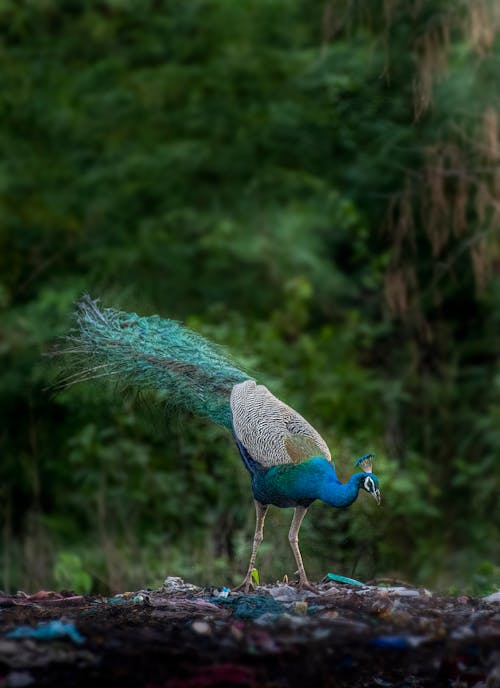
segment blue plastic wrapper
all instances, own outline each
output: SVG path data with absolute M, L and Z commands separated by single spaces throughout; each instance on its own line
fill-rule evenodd
M 424 638 L 419 636 L 405 635 L 387 635 L 374 638 L 369 643 L 376 646 L 376 647 L 390 649 L 407 649 L 416 647 L 424 641 Z
M 41 640 L 53 640 L 63 638 L 68 638 L 77 644 L 81 644 L 85 642 L 85 638 L 81 635 L 73 623 L 69 622 L 63 622 L 59 620 L 48 621 L 50 622 L 39 623 L 37 627 L 25 626 L 20 626 L 7 633 L 5 637 L 13 639 L 30 638 Z

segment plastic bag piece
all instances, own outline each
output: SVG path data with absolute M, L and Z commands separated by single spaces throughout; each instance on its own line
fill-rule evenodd
M 342 576 L 336 574 L 328 573 L 323 580 L 324 582 L 331 581 L 352 585 L 360 587 L 366 587 L 363 583 L 354 579 Z
M 162 588 L 163 592 L 170 594 L 177 593 L 175 594 L 181 593 L 186 594 L 191 593 L 195 593 L 201 590 L 199 587 L 190 583 L 186 583 L 182 578 L 173 576 L 167 576 L 164 581 Z
M 382 636 L 378 636 L 370 640 L 370 644 L 380 648 L 393 649 L 403 649 L 414 648 L 425 642 L 426 638 L 422 636 L 408 635 L 386 635 Z
M 285 607 L 269 595 L 263 595 L 253 594 L 251 595 L 239 595 L 235 597 L 223 598 L 220 597 L 210 598 L 210 603 L 221 605 L 232 610 L 235 619 L 252 620 L 259 618 L 267 614 L 274 617 L 282 615 L 285 611 Z
M 20 626 L 11 631 L 6 634 L 7 638 L 13 639 L 32 638 L 38 640 L 53 640 L 67 637 L 77 644 L 81 644 L 85 642 L 85 637 L 81 635 L 73 623 L 69 622 L 62 622 L 60 619 L 47 622 L 41 622 L 34 628 L 30 626 Z
M 107 599 L 107 603 L 110 604 L 125 604 L 129 602 L 126 598 L 121 595 L 117 595 L 115 596 Z

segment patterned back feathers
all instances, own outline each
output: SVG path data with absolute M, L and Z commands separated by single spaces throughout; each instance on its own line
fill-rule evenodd
M 275 397 L 265 386 L 256 384 L 252 379 L 234 385 L 230 400 L 234 432 L 253 459 L 264 467 L 269 467 L 282 464 L 299 463 L 310 458 L 319 456 L 331 460 L 329 449 L 322 437 L 301 415 Z

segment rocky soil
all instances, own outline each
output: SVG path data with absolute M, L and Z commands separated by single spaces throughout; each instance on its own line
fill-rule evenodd
M 248 595 L 210 588 L 204 590 L 170 577 L 161 589 L 138 591 L 108 598 L 42 591 L 34 594 L 0 595 L 0 686 L 89 686 L 98 681 L 103 685 L 140 688 L 210 688 L 228 686 L 287 688 L 318 686 L 349 688 L 380 686 L 406 688 L 445 686 L 449 688 L 500 688 L 500 592 L 478 600 L 467 596 L 447 597 L 404 586 L 355 586 L 329 582 L 318 585 L 317 593 L 297 590 L 293 585 L 260 586 Z

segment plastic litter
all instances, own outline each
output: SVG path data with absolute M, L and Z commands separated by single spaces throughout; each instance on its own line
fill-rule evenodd
M 473 638 L 476 634 L 475 630 L 468 624 L 457 627 L 451 632 L 450 637 L 454 640 L 461 640 Z
M 247 648 L 250 653 L 259 652 L 263 652 L 267 654 L 274 654 L 279 652 L 279 647 L 276 641 L 276 635 L 273 633 L 269 633 L 269 629 L 266 629 L 261 626 L 260 628 L 253 627 L 249 634 L 246 636 L 247 644 Z
M 170 593 L 182 593 L 184 594 L 192 592 L 192 593 L 196 592 L 200 590 L 200 588 L 190 583 L 185 583 L 181 577 L 170 576 L 165 579 L 162 588 L 164 592 Z
M 107 599 L 107 603 L 110 604 L 125 604 L 130 600 L 128 600 L 124 597 L 122 595 L 118 595 Z
M 63 594 L 53 591 L 41 590 L 31 595 L 23 591 L 17 591 L 15 597 L 0 595 L 0 607 L 7 607 L 22 604 L 30 604 L 59 606 L 74 605 L 78 605 L 85 601 L 84 595 L 77 595 L 69 593 Z
M 51 599 L 59 599 L 63 596 L 53 591 L 41 590 L 31 595 L 29 595 L 27 599 L 34 601 L 37 601 Z
M 140 603 L 145 601 L 146 597 L 140 593 L 136 594 L 132 593 L 122 593 L 106 599 L 107 604 L 119 604 Z
M 287 602 L 294 603 L 308 598 L 317 596 L 313 592 L 306 590 L 297 590 L 296 588 L 286 584 L 279 584 L 268 589 L 269 594 L 277 601 L 287 603 Z
M 426 638 L 422 636 L 406 635 L 387 635 L 376 637 L 370 640 L 370 644 L 380 648 L 393 649 L 403 649 L 414 648 L 418 646 L 426 640 Z
M 27 686 L 31 685 L 35 683 L 35 679 L 32 674 L 26 671 L 12 671 L 6 676 L 4 681 L 1 685 L 7 688 L 23 688 Z
M 414 589 L 410 589 L 403 586 L 396 586 L 390 587 L 382 588 L 387 594 L 397 595 L 401 597 L 417 597 L 421 595 L 421 591 Z
M 332 633 L 332 628 L 319 627 L 319 628 L 314 629 L 312 632 L 312 637 L 316 640 L 323 640 L 330 636 Z
M 341 583 L 348 584 L 360 587 L 364 587 L 363 583 L 354 579 L 342 576 L 335 574 L 329 573 L 324 577 L 323 582 L 332 581 Z
M 17 606 L 16 605 L 16 603 L 12 597 L 7 597 L 2 595 L 1 597 L 0 595 L 0 608 Z
M 223 587 L 221 591 L 219 593 L 218 597 L 222 598 L 226 598 L 229 596 L 230 592 L 230 588 L 226 587 Z
M 20 626 L 7 633 L 6 637 L 11 639 L 32 638 L 38 640 L 53 640 L 67 637 L 77 644 L 81 644 L 85 642 L 85 638 L 80 633 L 72 622 L 64 622 L 60 620 L 54 620 L 47 622 L 41 622 L 34 628 L 30 626 Z
M 500 604 L 500 591 L 498 591 L 483 597 L 483 601 L 484 601 L 490 604 L 492 603 L 496 603 Z
M 265 614 L 275 617 L 284 613 L 286 608 L 270 595 L 254 595 L 241 595 L 233 597 L 223 598 L 218 597 L 210 598 L 209 602 L 227 607 L 233 610 L 233 618 L 245 620 L 257 619 Z

